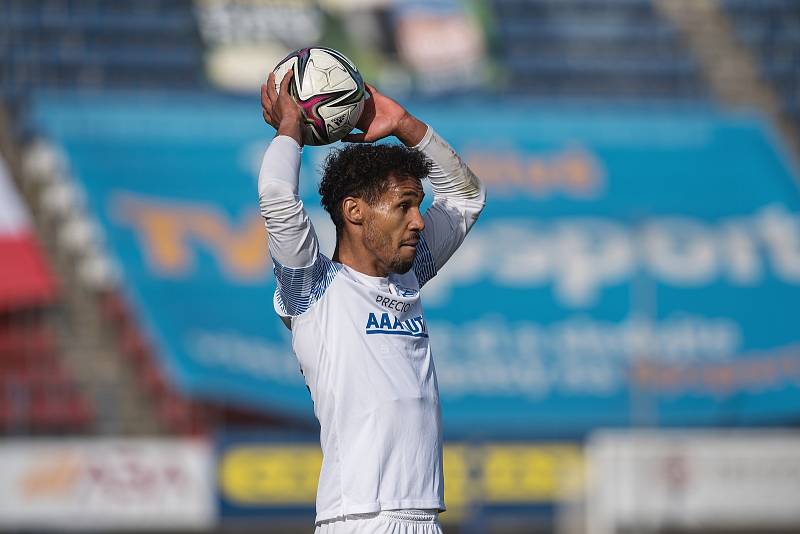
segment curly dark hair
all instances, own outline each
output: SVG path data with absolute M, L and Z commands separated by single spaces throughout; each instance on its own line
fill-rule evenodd
M 321 197 L 321 204 L 329 214 L 336 228 L 337 234 L 343 229 L 344 221 L 341 206 L 342 200 L 349 196 L 361 198 L 372 206 L 388 188 L 390 183 L 386 178 L 390 175 L 415 178 L 422 180 L 427 177 L 431 169 L 431 163 L 421 152 L 396 144 L 352 144 L 340 149 L 333 150 L 327 157 L 323 165 L 319 193 Z

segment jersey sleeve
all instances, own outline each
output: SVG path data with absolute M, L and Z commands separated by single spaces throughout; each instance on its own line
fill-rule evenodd
M 432 168 L 429 177 L 434 195 L 433 203 L 426 211 L 423 217 L 425 224 L 418 247 L 413 268 L 421 287 L 439 271 L 459 247 L 484 208 L 486 196 L 485 187 L 456 153 L 453 148 L 436 133 L 432 128 L 428 127 L 426 134 L 416 149 L 422 151 L 431 162 Z
M 330 282 L 336 270 L 335 264 L 319 252 L 318 240 L 310 219 L 298 194 L 301 147 L 290 136 L 276 136 L 264 154 L 258 182 L 260 213 L 264 217 L 268 235 L 269 254 L 272 258 L 277 286 L 274 298 L 275 311 L 287 322 L 290 317 L 300 315 L 320 296 Z

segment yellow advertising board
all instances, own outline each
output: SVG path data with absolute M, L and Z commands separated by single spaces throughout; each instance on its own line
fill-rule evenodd
M 512 505 L 518 506 L 555 504 L 575 498 L 583 489 L 583 453 L 580 445 L 572 443 L 498 443 L 449 443 L 444 450 L 445 495 L 448 512 L 442 518 L 446 521 L 457 520 L 473 506 Z M 322 457 L 319 446 L 308 442 L 257 442 L 233 443 L 221 449 L 218 461 L 219 495 L 228 508 L 269 509 L 313 507 Z

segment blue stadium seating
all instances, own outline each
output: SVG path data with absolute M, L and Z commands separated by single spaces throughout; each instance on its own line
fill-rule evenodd
M 675 29 L 654 11 L 651 0 L 624 0 L 612 2 L 604 0 L 493 0 L 492 5 L 496 26 L 496 58 L 507 69 L 508 93 L 538 96 L 567 96 L 613 98 L 631 98 L 702 99 L 708 97 L 708 90 L 700 74 L 700 67 L 684 48 Z
M 88 88 L 195 88 L 204 86 L 203 49 L 195 22 L 192 2 L 187 0 L 52 1 L 40 0 L 24 1 L 0 0 L 6 46 L 0 47 L 0 90 L 4 96 L 23 98 L 32 90 L 39 88 L 77 89 Z
M 763 78 L 773 85 L 782 99 L 783 111 L 789 114 L 800 125 L 800 3 L 795 0 L 761 0 L 757 2 L 745 0 L 723 0 L 723 5 L 733 24 L 737 35 L 741 42 L 751 49 L 759 63 Z

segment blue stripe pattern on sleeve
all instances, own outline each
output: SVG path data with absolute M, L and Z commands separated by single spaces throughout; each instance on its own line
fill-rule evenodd
M 413 264 L 413 268 L 419 284 L 420 288 L 436 275 L 436 267 L 433 255 L 422 234 L 417 246 L 415 259 Z
M 276 300 L 282 311 L 288 316 L 297 316 L 308 310 L 312 304 L 320 299 L 341 268 L 341 265 L 335 263 L 322 254 L 318 254 L 317 259 L 311 266 L 300 268 L 294 268 L 283 266 L 273 258 L 275 276 L 277 283 Z

